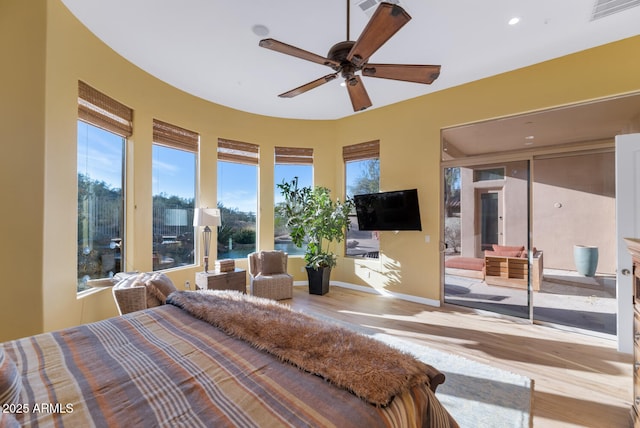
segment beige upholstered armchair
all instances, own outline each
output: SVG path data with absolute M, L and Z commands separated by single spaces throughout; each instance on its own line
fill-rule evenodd
M 268 298 L 276 300 L 289 299 L 293 297 L 293 277 L 287 273 L 287 265 L 288 257 L 287 253 L 280 251 L 262 251 L 252 253 L 248 255 L 248 261 L 250 277 L 250 294 L 256 296 Z
M 164 274 L 159 272 L 152 273 L 118 274 L 120 281 L 113 286 L 112 290 L 114 298 L 120 314 L 123 315 L 132 312 L 157 306 L 164 304 L 168 295 L 176 289 L 171 279 Z

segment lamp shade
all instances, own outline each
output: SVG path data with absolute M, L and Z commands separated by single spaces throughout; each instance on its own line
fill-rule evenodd
M 220 226 L 221 224 L 220 210 L 213 208 L 198 208 L 194 210 L 194 216 L 193 225 L 197 227 L 200 226 Z

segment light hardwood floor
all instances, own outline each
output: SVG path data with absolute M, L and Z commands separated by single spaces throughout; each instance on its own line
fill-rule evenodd
M 535 427 L 628 427 L 632 390 L 632 356 L 618 353 L 614 341 L 503 318 L 451 305 L 438 308 L 336 286 L 332 286 L 328 294 L 320 296 L 308 294 L 306 287 L 294 287 L 294 298 L 288 302 L 296 310 L 315 313 L 375 329 L 416 343 L 459 355 L 532 378 L 535 382 L 533 410 Z

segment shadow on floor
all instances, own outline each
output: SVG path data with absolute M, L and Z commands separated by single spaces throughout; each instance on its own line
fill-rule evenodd
M 616 315 L 617 307 L 616 300 L 615 277 L 608 276 L 586 277 L 577 277 L 568 272 L 546 272 L 540 291 L 534 292 L 532 297 L 534 308 L 534 320 L 610 335 L 616 335 Z M 525 290 L 487 285 L 483 280 L 449 275 L 445 276 L 445 302 L 470 308 L 488 311 L 529 320 L 529 298 Z

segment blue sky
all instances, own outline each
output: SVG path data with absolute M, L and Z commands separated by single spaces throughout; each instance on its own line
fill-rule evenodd
M 123 138 L 112 133 L 90 125 L 82 121 L 78 121 L 78 152 L 77 163 L 78 173 L 86 174 L 93 180 L 104 181 L 113 188 L 121 188 L 122 184 L 122 160 Z
M 218 176 L 217 187 L 218 201 L 223 203 L 225 207 L 232 209 L 236 208 L 243 212 L 251 212 L 256 213 L 257 209 L 257 174 L 258 168 L 254 165 L 249 165 L 230 162 L 218 162 Z
M 121 177 L 123 138 L 78 120 L 78 150 L 77 167 L 79 173 L 89 173 L 91 179 L 105 182 L 115 189 L 122 185 Z M 193 197 L 195 182 L 195 156 L 191 153 L 158 146 L 153 147 L 153 195 L 163 193 L 169 196 L 175 195 L 188 198 Z M 225 206 L 247 212 L 256 212 L 258 181 L 258 167 L 228 162 L 218 162 L 218 198 Z M 275 203 L 281 202 L 283 198 L 275 186 L 284 180 L 289 181 L 297 175 L 300 187 L 313 186 L 313 167 L 306 165 L 276 165 L 274 172 L 274 187 Z M 351 176 L 359 176 L 355 171 Z
M 248 212 L 256 212 L 257 202 L 258 174 L 258 170 L 257 166 L 239 164 L 230 162 L 218 162 L 218 200 L 222 202 L 227 208 L 237 208 L 241 211 Z M 274 194 L 276 203 L 284 201 L 278 190 L 275 186 L 283 181 L 290 181 L 293 177 L 299 176 L 299 187 L 311 186 L 313 179 L 313 171 L 312 167 L 301 165 L 277 165 L 274 170 Z
M 313 186 L 313 167 L 309 165 L 277 165 L 274 171 L 274 183 L 275 203 L 283 202 L 285 200 L 276 186 L 284 181 L 289 183 L 294 177 L 298 177 L 298 183 L 299 187 Z
M 167 196 L 177 195 L 183 198 L 192 199 L 195 195 L 195 184 L 196 154 L 180 150 L 154 145 L 153 148 L 153 175 L 152 179 L 153 195 L 164 194 Z
M 347 189 L 347 193 L 349 196 L 353 196 L 349 190 L 361 176 L 363 174 L 363 170 L 362 161 L 355 161 L 351 162 L 346 162 L 346 177 L 348 181 L 346 185 Z
M 120 188 L 122 184 L 122 160 L 123 138 L 114 134 L 96 127 L 89 125 L 82 121 L 78 121 L 78 153 L 77 164 L 78 172 L 89 175 L 91 179 L 105 182 L 113 188 Z M 193 198 L 195 191 L 195 166 L 196 158 L 194 153 L 153 145 L 153 169 L 152 186 L 154 195 L 164 193 L 169 196 L 175 195 L 185 198 Z

